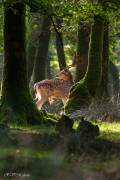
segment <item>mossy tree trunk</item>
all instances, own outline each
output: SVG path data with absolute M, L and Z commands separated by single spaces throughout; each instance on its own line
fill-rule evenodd
M 98 91 L 98 94 L 99 98 L 107 98 L 109 97 L 108 86 L 108 75 L 109 71 L 108 73 L 109 63 L 109 22 L 106 20 L 105 19 L 104 26 L 104 31 L 103 46 L 102 61 L 102 75 L 100 87 Z
M 62 20 L 60 18 L 56 18 L 56 23 L 59 30 L 59 31 L 56 32 L 56 47 L 58 59 L 59 65 L 60 70 L 64 68 L 65 67 L 66 67 L 65 53 L 64 52 L 63 37 L 62 32 L 60 32 L 61 26 L 62 24 Z
M 40 31 L 38 46 L 36 54 L 34 67 L 33 74 L 33 81 L 34 83 L 44 79 L 47 77 L 47 69 L 48 53 L 48 49 L 50 37 L 50 33 L 51 21 L 49 17 L 45 16 L 43 16 L 42 24 L 41 29 L 41 33 Z
M 81 80 L 84 76 L 86 72 L 88 63 L 88 51 L 89 47 L 90 33 L 90 25 L 86 24 L 84 21 L 80 21 L 78 29 L 78 42 L 77 53 L 79 56 L 79 57 L 76 63 L 76 73 L 75 82 L 77 82 Z
M 11 123 L 12 121 L 17 124 L 18 123 L 24 123 L 35 124 L 40 122 L 39 120 L 43 118 L 42 115 L 37 110 L 30 95 L 28 86 L 27 81 L 26 62 L 25 33 L 25 7 L 23 3 L 21 3 L 17 2 L 13 4 L 11 9 L 11 4 L 7 0 L 4 5 L 4 46 L 5 56 L 4 65 L 3 80 L 1 106 L 1 116 L 6 122 Z
M 104 31 L 103 30 L 104 26 L 104 22 L 103 18 L 98 15 L 97 14 L 94 18 L 94 23 L 92 27 L 92 30 L 90 40 L 89 50 L 88 63 L 88 67 L 87 72 L 84 79 L 73 86 L 71 90 L 69 100 L 65 107 L 65 112 L 68 113 L 69 113 L 77 109 L 79 109 L 83 107 L 88 106 L 91 101 L 91 99 L 95 97 L 96 95 L 96 93 L 100 85 L 101 79 L 102 61 L 103 40 L 103 38 Z M 99 33 L 99 37 L 98 35 Z
M 95 97 L 97 91 L 100 85 L 102 73 L 102 60 L 103 44 L 104 26 L 104 22 L 103 18 L 98 15 L 97 14 L 94 18 L 94 24 L 92 30 L 90 43 L 89 48 L 89 56 L 88 69 L 86 74 L 85 81 L 87 85 L 89 92 L 92 97 Z M 98 35 L 99 33 L 99 37 Z

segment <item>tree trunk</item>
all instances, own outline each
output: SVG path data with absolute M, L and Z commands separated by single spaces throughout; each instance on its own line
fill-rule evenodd
M 95 22 L 94 23 L 92 30 L 90 45 L 89 52 L 89 61 L 88 70 L 85 79 L 87 86 L 89 90 L 90 95 L 93 97 L 95 97 L 97 91 L 100 85 L 102 72 L 102 60 L 103 44 L 104 26 L 104 22 L 103 18 L 98 15 L 96 15 L 94 19 Z M 98 35 L 99 33 L 99 37 Z
M 39 122 L 39 118 L 43 119 L 42 118 L 42 114 L 39 113 L 36 108 L 30 95 L 28 86 L 27 82 L 26 61 L 25 39 L 25 7 L 23 3 L 14 3 L 11 9 L 11 3 L 9 6 L 9 1 L 5 1 L 4 14 L 4 44 L 5 54 L 4 67 L 3 78 L 2 95 L 2 99 L 1 114 L 4 120 L 5 120 L 9 123 L 13 122 L 17 124 L 18 123 L 26 123 L 35 124 Z
M 47 65 L 47 78 L 50 79 L 52 78 L 51 69 L 51 52 L 48 52 Z
M 44 79 L 47 77 L 47 66 L 48 50 L 50 35 L 50 33 L 51 21 L 49 17 L 43 16 L 43 18 L 41 30 L 39 38 L 38 47 L 36 54 L 35 63 L 34 65 L 33 78 L 34 83 Z
M 68 113 L 69 113 L 77 109 L 79 109 L 83 107 L 88 106 L 91 101 L 91 98 L 94 98 L 99 87 L 101 80 L 101 69 L 102 59 L 103 41 L 103 32 L 104 22 L 102 18 L 98 15 L 97 14 L 94 18 L 94 24 L 92 28 L 91 37 L 90 42 L 89 55 L 88 69 L 84 79 L 76 84 L 76 85 L 72 87 L 70 94 L 69 100 L 67 104 L 66 103 L 65 112 Z M 98 35 L 99 33 L 99 37 Z
M 35 60 L 36 48 L 32 43 L 30 39 L 28 40 L 27 55 L 27 73 L 28 83 L 30 83 L 31 78 L 33 71 L 34 64 Z
M 116 65 L 112 62 L 110 62 L 109 67 L 109 74 L 110 78 L 109 79 L 109 85 L 110 83 L 109 87 L 110 91 L 111 89 L 110 96 L 114 97 L 114 101 L 118 101 L 117 100 L 119 93 L 119 71 Z
M 58 59 L 59 65 L 60 70 L 64 68 L 65 67 L 66 67 L 65 55 L 64 50 L 63 39 L 62 32 L 58 32 L 57 30 L 56 35 L 56 47 Z M 56 23 L 59 30 L 61 28 L 62 20 L 60 18 L 56 18 Z
M 114 100 L 118 97 L 119 89 L 119 72 L 115 64 L 111 62 L 109 62 L 109 23 L 106 19 L 105 21 L 104 26 L 104 39 L 103 44 L 102 65 L 102 76 L 101 83 L 98 93 L 99 98 L 103 98 L 104 100 L 107 99 L 105 100 L 110 100 L 110 97 L 113 96 L 114 96 Z M 109 72 L 111 77 L 109 80 Z
M 104 25 L 104 31 L 103 46 L 102 61 L 102 75 L 100 87 L 98 91 L 98 94 L 99 98 L 105 98 L 109 97 L 108 86 L 108 75 L 109 59 L 109 24 L 107 20 L 105 20 Z
M 78 60 L 77 58 L 76 69 L 76 73 L 75 82 L 77 82 L 81 80 L 84 76 L 86 72 L 88 63 L 88 54 L 89 44 L 90 36 L 89 38 L 90 34 L 90 25 L 86 25 L 85 23 L 80 22 L 78 32 L 78 42 L 77 53 L 79 56 Z
M 41 23 L 40 24 L 41 17 L 40 19 L 40 14 L 36 14 L 38 15 L 33 16 L 30 23 L 29 28 L 29 34 L 27 42 L 27 76 L 29 85 L 30 85 L 31 79 L 33 72 L 33 71 L 35 60 L 36 51 L 38 42 L 38 38 L 39 32 L 40 27 L 38 27 L 38 26 L 35 29 L 34 25 L 39 25 L 40 26 Z

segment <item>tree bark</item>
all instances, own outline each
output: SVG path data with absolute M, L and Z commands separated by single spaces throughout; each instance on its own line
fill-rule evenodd
M 98 91 L 98 94 L 99 98 L 107 98 L 109 97 L 108 86 L 108 75 L 109 71 L 108 73 L 109 63 L 109 22 L 106 20 L 105 19 L 104 26 L 104 31 L 103 46 L 102 61 L 102 75 L 100 87 Z
M 111 90 L 110 95 L 112 97 L 114 97 L 114 101 L 116 101 L 118 97 L 119 93 L 119 71 L 116 65 L 112 62 L 110 62 L 109 65 L 109 77 L 110 75 L 109 82 L 110 85 L 109 88 Z
M 13 122 L 17 124 L 18 123 L 26 123 L 33 124 L 40 123 L 39 118 L 43 118 L 42 114 L 38 112 L 36 108 L 30 95 L 27 81 L 26 62 L 26 58 L 25 37 L 25 5 L 22 3 L 17 2 L 13 4 L 11 9 L 11 4 L 9 4 L 9 1 L 6 1 L 4 6 L 4 41 L 5 57 L 4 64 L 3 81 L 2 92 L 2 96 L 1 103 L 2 101 L 1 110 L 1 114 L 4 120 L 8 122 L 9 123 Z
M 103 98 L 103 100 L 110 100 L 111 96 L 113 97 L 114 95 L 114 100 L 118 97 L 119 91 L 119 72 L 116 66 L 113 62 L 109 62 L 109 23 L 106 19 L 104 25 L 104 36 L 103 45 L 102 62 L 102 76 L 100 88 L 99 87 L 98 94 L 99 98 Z M 109 78 L 110 77 L 112 78 Z
M 90 45 L 89 52 L 89 61 L 88 70 L 85 79 L 87 86 L 89 90 L 90 95 L 94 97 L 95 97 L 97 91 L 100 85 L 102 73 L 102 60 L 103 44 L 104 26 L 104 22 L 103 18 L 98 15 L 96 15 L 94 19 L 95 22 L 94 23 L 92 30 Z M 99 33 L 99 37 L 98 35 Z
M 87 70 L 88 60 L 88 51 L 89 47 L 90 33 L 90 25 L 85 24 L 84 22 L 80 22 L 79 24 L 78 35 L 78 42 L 77 53 L 79 57 L 77 60 L 76 65 L 76 73 L 75 82 L 77 82 L 81 80 L 84 76 Z
M 43 16 L 43 20 L 41 30 L 39 37 L 38 47 L 37 49 L 35 61 L 33 73 L 33 79 L 34 83 L 44 79 L 47 77 L 47 66 L 48 50 L 50 35 L 50 33 L 51 21 L 49 17 Z
M 63 38 L 62 32 L 57 31 L 56 34 L 56 47 L 58 59 L 59 65 L 60 70 L 61 70 L 66 67 L 65 55 L 64 51 Z M 62 22 L 63 21 L 59 18 L 56 18 L 56 23 L 59 30 L 60 30 Z
M 79 109 L 83 107 L 88 106 L 91 101 L 91 99 L 95 97 L 96 95 L 96 93 L 100 85 L 101 79 L 101 75 L 102 59 L 103 41 L 103 34 L 104 20 L 98 15 L 97 14 L 94 18 L 94 25 L 93 25 L 91 34 L 90 43 L 88 63 L 88 69 L 86 74 L 84 80 L 81 81 L 75 84 L 76 85 L 72 87 L 70 94 L 69 100 L 67 104 L 66 103 L 65 112 L 68 113 L 69 113 L 77 109 Z M 98 35 L 99 33 L 99 37 Z
M 31 78 L 33 71 L 34 64 L 35 60 L 36 48 L 32 43 L 30 38 L 28 41 L 27 52 L 27 73 L 28 83 L 30 83 Z
M 52 78 L 51 69 L 51 52 L 48 52 L 47 63 L 47 78 L 50 79 Z

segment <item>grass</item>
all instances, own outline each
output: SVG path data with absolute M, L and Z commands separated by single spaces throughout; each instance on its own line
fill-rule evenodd
M 37 158 L 41 159 L 39 158 L 44 158 L 49 156 L 49 151 L 46 151 L 38 149 L 38 150 L 31 148 L 20 147 L 16 148 L 18 147 L 14 147 L 10 146 L 12 147 L 7 148 L 9 147 L 2 147 L 0 150 L 0 158 L 3 158 L 7 156 L 8 154 L 12 156 L 24 158 L 27 157 L 33 158 Z
M 102 137 L 109 140 L 119 140 L 120 142 L 120 122 L 110 122 L 112 123 L 106 122 L 99 122 L 97 123 L 100 129 L 101 134 L 101 138 Z
M 105 139 L 112 140 L 120 140 L 120 122 L 104 122 L 98 121 L 94 124 L 97 124 L 99 126 L 101 134 L 101 137 L 104 137 Z M 30 133 L 41 134 L 48 133 L 46 134 L 56 133 L 56 131 L 54 127 L 45 127 L 44 125 L 42 126 L 23 126 L 11 125 L 10 127 L 12 131 L 17 131 L 15 132 L 22 131 L 20 132 Z M 78 125 L 76 122 L 74 125 L 74 129 L 76 129 Z
M 11 125 L 10 127 L 12 131 L 14 131 L 18 132 L 19 131 L 27 133 L 43 134 L 46 133 L 51 134 L 52 133 L 56 133 L 55 128 L 53 127 L 46 126 L 46 128 L 43 124 L 43 126 L 25 126 L 15 125 Z
M 99 126 L 100 130 L 101 138 L 103 138 L 109 140 L 120 140 L 120 124 L 119 120 L 118 122 L 104 122 L 98 121 L 94 120 L 96 121 L 91 121 L 92 123 Z M 73 128 L 76 129 L 78 127 L 78 123 L 77 120 L 74 124 Z
M 89 179 L 94 180 L 98 179 L 103 180 L 110 179 L 110 180 L 114 179 L 116 180 L 120 178 L 120 159 L 116 154 L 112 154 L 111 157 L 107 157 L 107 153 L 105 156 L 108 158 L 103 157 L 98 154 L 98 155 L 94 157 L 85 154 L 79 155 L 72 154 L 65 159 L 65 153 L 62 149 L 62 144 L 59 144 L 57 138 L 55 141 L 56 135 L 55 128 L 42 126 L 12 126 L 10 131 L 11 137 L 18 140 L 15 145 L 11 140 L 11 144 L 1 144 L 1 138 L 0 141 L 0 178 L 4 180 L 4 175 L 9 172 L 12 173 L 21 173 L 21 177 L 25 173 L 30 176 L 25 179 L 35 180 L 39 179 L 40 180 L 59 180 L 64 179 L 62 180 L 73 179 L 71 180 L 82 179 L 84 180 Z M 95 124 L 99 125 L 100 130 L 101 134 L 100 137 L 115 142 L 120 142 L 120 122 L 114 122 L 110 123 L 97 121 Z M 12 179 L 16 178 L 17 177 L 12 177 Z M 57 142 L 59 145 L 56 146 Z

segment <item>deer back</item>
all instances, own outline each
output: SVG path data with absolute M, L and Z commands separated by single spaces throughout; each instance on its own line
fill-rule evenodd
M 65 69 L 61 71 L 57 74 L 57 75 L 55 79 L 49 80 L 43 80 L 39 82 L 34 85 L 34 91 L 36 95 L 36 98 L 41 99 L 44 101 L 50 101 L 48 102 L 53 101 L 51 100 L 55 98 L 59 99 L 62 99 L 63 101 L 67 99 L 68 98 L 70 89 L 73 84 L 72 76 L 69 70 Z

